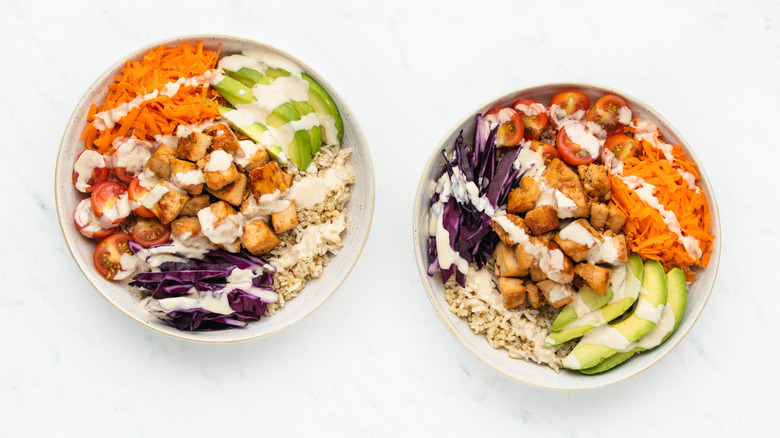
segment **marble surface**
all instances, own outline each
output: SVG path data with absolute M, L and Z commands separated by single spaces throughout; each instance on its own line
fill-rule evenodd
M 720 436 L 750 435 L 774 427 L 780 384 L 776 367 L 780 334 L 771 302 L 777 291 L 773 251 L 779 246 L 776 219 L 780 213 L 776 165 L 780 155 L 775 134 L 780 96 L 780 5 L 765 1 L 661 1 L 623 11 L 621 2 L 492 2 L 348 1 L 254 2 L 250 1 L 167 3 L 141 0 L 125 4 L 80 0 L 50 5 L 10 0 L 0 2 L 0 35 L 5 42 L 0 73 L 0 151 L 3 156 L 0 264 L 0 352 L 0 436 L 40 436 L 74 430 L 85 436 L 255 435 L 284 436 L 460 436 L 507 433 L 565 436 L 665 435 Z M 64 243 L 56 218 L 52 177 L 60 138 L 74 105 L 96 76 L 135 47 L 168 37 L 195 33 L 218 33 L 250 38 L 286 50 L 316 69 L 343 95 L 362 125 L 374 159 L 377 192 L 373 229 L 361 260 L 336 295 L 307 319 L 270 337 L 240 344 L 208 345 L 178 341 L 143 328 L 102 299 L 76 267 Z M 454 122 L 486 100 L 527 85 L 565 81 L 590 82 L 614 87 L 641 99 L 667 117 L 693 147 L 714 185 L 723 225 L 723 257 L 713 296 L 695 328 L 669 356 L 643 374 L 614 386 L 581 392 L 540 390 L 500 376 L 461 346 L 440 321 L 421 285 L 412 250 L 412 203 L 418 179 L 429 153 Z

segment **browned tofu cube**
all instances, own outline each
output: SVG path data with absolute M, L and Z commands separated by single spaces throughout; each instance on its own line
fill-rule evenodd
M 526 289 L 523 280 L 518 278 L 503 277 L 499 277 L 498 282 L 498 288 L 503 297 L 503 304 L 505 308 L 510 309 L 520 306 L 525 302 L 526 296 Z
M 272 194 L 277 191 L 283 193 L 289 188 L 291 180 L 288 180 L 287 174 L 281 170 L 275 161 L 271 161 L 265 165 L 252 171 L 249 175 L 249 179 L 250 189 L 258 201 L 263 194 Z
M 537 261 L 535 256 L 527 252 L 525 244 L 519 244 L 514 247 L 515 256 L 517 263 L 518 268 L 522 270 L 530 270 L 532 267 L 537 266 Z
M 628 216 L 624 213 L 612 202 L 610 202 L 608 208 L 607 225 L 612 232 L 616 233 L 620 233 L 628 218 Z
M 205 182 L 208 187 L 213 190 L 218 190 L 224 187 L 238 179 L 239 172 L 232 160 L 232 155 L 229 154 L 222 150 L 217 150 L 210 153 L 203 159 L 197 162 L 198 166 L 202 171 Z
M 542 173 L 542 175 L 548 187 L 558 190 L 575 204 L 575 208 L 570 213 L 572 217 L 586 217 L 590 211 L 586 194 L 578 175 L 562 161 L 556 158 L 551 161 Z
M 201 233 L 201 228 L 200 223 L 197 217 L 185 216 L 187 217 L 180 217 L 170 223 L 171 227 L 171 234 L 175 237 L 180 239 L 198 235 Z
M 211 150 L 224 150 L 232 155 L 236 154 L 240 147 L 238 138 L 228 126 L 224 124 L 218 124 L 205 130 L 204 133 L 211 137 Z
M 528 177 L 526 176 L 521 179 L 520 186 L 510 191 L 508 200 L 507 211 L 511 213 L 519 213 L 528 211 L 534 208 L 534 206 L 541 194 L 539 184 L 534 178 Z
M 179 192 L 179 189 L 167 180 L 160 180 L 157 184 L 164 185 L 168 190 L 150 209 L 163 224 L 167 224 L 174 220 L 179 214 L 189 197 L 186 193 Z
M 599 243 L 600 239 L 599 233 L 584 219 L 578 219 L 565 227 L 555 236 L 554 240 L 564 252 L 568 256 L 575 262 L 579 262 L 585 259 L 591 247 Z
M 229 252 L 236 253 L 240 252 L 241 248 L 241 239 L 239 238 L 233 242 L 229 244 L 217 244 L 216 246 Z
M 495 218 L 491 223 L 491 227 L 499 237 L 501 241 L 510 246 L 519 243 L 512 239 L 510 234 L 516 232 L 516 230 L 507 230 Z M 523 219 L 517 215 L 511 214 L 507 214 L 504 216 L 510 223 L 509 227 L 515 227 L 525 233 L 527 232 Z
M 549 231 L 556 230 L 559 226 L 559 221 L 558 216 L 554 208 L 550 205 L 541 205 L 528 212 L 525 217 L 525 223 L 533 235 L 539 235 Z
M 603 165 L 595 163 L 578 166 L 577 170 L 584 189 L 587 196 L 594 198 L 600 201 L 605 201 L 611 198 L 611 182 L 607 172 Z
M 535 266 L 529 269 L 529 271 L 530 277 L 532 281 L 537 282 L 542 281 L 548 279 L 548 278 L 544 271 L 543 271 L 537 266 Z
M 530 305 L 534 308 L 538 308 L 542 303 L 542 296 L 536 284 L 531 281 L 525 281 L 527 299 Z
M 179 139 L 176 150 L 176 158 L 196 162 L 204 158 L 211 144 L 211 136 L 197 132 L 192 132 L 186 136 Z
M 202 172 L 195 163 L 174 158 L 172 158 L 170 162 L 171 166 L 171 181 L 184 189 L 191 195 L 198 195 L 202 193 L 204 180 Z
M 195 216 L 202 209 L 209 206 L 211 202 L 209 196 L 206 194 L 202 194 L 200 195 L 191 197 L 187 201 L 180 212 L 178 216 Z
M 499 275 L 503 277 L 520 277 L 528 274 L 528 270 L 519 269 L 515 256 L 515 252 L 513 248 L 499 241 L 495 251 L 496 261 L 496 265 L 499 271 Z
M 280 233 L 295 228 L 298 224 L 297 213 L 294 200 L 291 200 L 289 205 L 286 209 L 279 212 L 275 212 L 271 214 L 272 225 L 276 233 Z
M 571 259 L 565 255 L 561 249 L 554 241 L 547 242 L 547 255 L 546 260 L 539 262 L 540 269 L 543 271 L 547 278 L 560 283 L 570 283 L 574 278 L 574 274 L 573 263 Z
M 164 144 L 160 144 L 155 150 L 145 164 L 145 169 L 147 169 L 154 173 L 159 178 L 170 179 L 171 175 L 171 159 L 173 159 L 176 151 L 174 147 Z
M 573 301 L 574 291 L 570 285 L 558 283 L 551 280 L 545 280 L 537 283 L 538 288 L 541 290 L 547 302 L 554 308 L 559 308 Z
M 261 145 L 256 144 L 249 140 L 242 140 L 239 142 L 240 148 L 236 155 L 236 163 L 240 165 L 244 172 L 249 173 L 255 169 L 259 168 L 270 162 L 270 158 L 266 149 Z
M 242 173 L 239 173 L 237 179 L 233 182 L 218 190 L 213 190 L 207 187 L 207 191 L 214 196 L 235 206 L 240 206 L 244 200 L 247 193 L 248 179 L 246 175 Z
M 609 208 L 605 204 L 601 203 L 592 203 L 590 210 L 590 222 L 593 228 L 597 230 L 603 230 L 607 222 L 609 212 Z
M 281 241 L 268 224 L 263 219 L 257 219 L 244 226 L 244 232 L 241 238 L 241 242 L 248 251 L 255 255 L 260 255 L 266 253 L 280 243 Z
M 589 286 L 600 294 L 605 296 L 612 273 L 612 269 L 595 265 L 590 263 L 582 263 L 574 266 L 574 272 L 582 278 L 586 283 Z

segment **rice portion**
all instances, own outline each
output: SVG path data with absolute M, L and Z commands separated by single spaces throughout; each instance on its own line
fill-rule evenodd
M 347 169 L 335 188 L 328 190 L 324 201 L 309 208 L 299 208 L 297 212 L 298 226 L 279 235 L 281 242 L 264 257 L 277 267 L 277 272 L 273 275 L 274 281 L 273 288 L 279 295 L 279 302 L 267 305 L 265 317 L 271 316 L 284 306 L 288 301 L 296 297 L 305 286 L 308 280 L 320 277 L 332 254 L 336 254 L 343 245 L 341 235 L 346 226 L 346 204 L 350 197 L 349 184 L 354 183 L 354 175 L 348 163 L 352 148 L 323 147 L 312 160 L 312 165 L 316 167 L 316 172 L 303 173 L 296 170 L 292 171 L 295 183 L 308 176 L 323 177 L 328 170 L 335 166 L 341 166 Z
M 503 305 L 502 294 L 497 289 L 495 277 L 491 274 L 495 268 L 492 258 L 482 270 L 478 270 L 475 264 L 470 264 L 464 288 L 458 285 L 453 276 L 445 285 L 445 298 L 449 306 L 449 311 L 458 316 L 467 320 L 472 331 L 476 334 L 484 334 L 489 345 L 493 348 L 505 348 L 510 357 L 545 364 L 557 372 L 560 368 L 562 360 L 575 345 L 577 341 L 572 341 L 556 346 L 545 346 L 544 341 L 550 332 L 552 323 L 559 311 L 549 306 L 545 306 L 535 309 L 526 303 L 515 309 L 506 309 Z

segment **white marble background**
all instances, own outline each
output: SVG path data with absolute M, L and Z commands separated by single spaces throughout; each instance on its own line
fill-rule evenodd
M 341 1 L 115 2 L 79 0 L 53 3 L 7 0 L 0 1 L 0 136 L 0 237 L 0 436 L 43 436 L 53 433 L 88 436 L 305 436 L 489 436 L 501 435 L 574 436 L 747 436 L 775 428 L 778 406 L 777 266 L 779 200 L 777 127 L 780 102 L 780 3 L 773 1 L 660 1 L 628 6 L 624 2 L 536 1 Z M 55 213 L 53 174 L 60 138 L 73 108 L 94 77 L 134 48 L 166 37 L 196 33 L 223 33 L 253 39 L 286 50 L 318 70 L 345 97 L 363 127 L 375 162 L 377 198 L 373 230 L 360 262 L 339 291 L 313 315 L 272 337 L 233 345 L 206 345 L 183 342 L 152 332 L 122 315 L 96 292 L 77 269 L 63 241 Z M 603 389 L 569 393 L 537 389 L 500 376 L 464 349 L 439 320 L 421 285 L 412 250 L 412 201 L 423 164 L 444 133 L 471 109 L 502 93 L 536 83 L 583 81 L 611 86 L 644 100 L 672 122 L 694 148 L 714 185 L 722 219 L 723 257 L 715 290 L 700 320 L 678 348 L 656 366 L 631 380 Z

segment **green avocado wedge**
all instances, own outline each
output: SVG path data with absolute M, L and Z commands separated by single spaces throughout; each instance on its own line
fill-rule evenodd
M 229 123 L 254 142 L 263 146 L 266 150 L 271 158 L 275 160 L 279 165 L 283 167 L 287 165 L 287 160 L 282 153 L 282 149 L 277 142 L 266 126 L 258 122 L 254 122 L 248 125 L 238 125 L 244 121 L 236 115 L 239 111 L 219 105 L 219 110 L 221 115 L 230 122 Z
M 311 138 L 308 131 L 304 130 L 295 130 L 292 134 L 292 138 L 287 150 L 289 159 L 292 162 L 301 170 L 305 171 L 310 163 L 312 158 L 311 147 Z M 288 102 L 281 105 L 273 110 L 266 119 L 267 125 L 279 130 L 283 126 L 301 119 L 301 115 L 292 103 Z
M 613 296 L 606 305 L 583 315 L 563 326 L 560 330 L 551 332 L 545 340 L 545 345 L 559 345 L 573 339 L 580 337 L 597 328 L 604 325 L 625 313 L 636 300 L 639 295 L 644 275 L 644 267 L 641 257 L 637 254 L 631 254 L 625 265 L 625 278 L 622 284 L 613 285 L 614 289 Z
M 579 371 L 585 374 L 597 374 L 608 370 L 624 362 L 637 353 L 654 348 L 664 342 L 678 327 L 684 313 L 687 303 L 687 289 L 685 276 L 681 268 L 674 268 L 666 274 L 668 290 L 667 303 L 659 323 L 638 341 L 632 344 L 623 351 L 607 358 L 596 366 Z
M 586 334 L 569 354 L 562 361 L 563 367 L 576 370 L 591 368 L 597 365 L 605 359 L 621 351 L 653 329 L 661 318 L 663 309 L 667 301 L 668 291 L 666 275 L 660 263 L 654 260 L 650 260 L 644 263 L 644 276 L 641 289 L 634 308 L 628 317 L 618 322 L 599 327 Z
M 212 85 L 219 93 L 223 97 L 232 105 L 234 106 L 256 102 L 256 99 L 251 89 L 241 82 L 228 76 L 225 76 L 218 82 Z
M 243 67 L 236 71 L 226 71 L 228 76 L 242 83 L 246 86 L 251 88 L 254 85 L 259 83 L 265 85 L 271 84 L 272 79 L 257 70 L 246 67 Z
M 338 145 L 343 136 L 343 122 L 338 108 L 332 98 L 323 87 L 307 74 L 304 73 L 300 76 L 309 84 L 308 96 L 309 102 L 313 107 L 317 114 L 320 120 L 320 124 L 323 128 L 323 141 L 329 146 Z
M 614 295 L 612 289 L 608 288 L 605 295 L 601 295 L 593 289 L 587 286 L 583 286 L 575 295 L 574 300 L 579 300 L 582 302 L 578 305 L 571 303 L 566 305 L 557 316 L 551 327 L 551 331 L 559 331 L 564 327 L 586 313 L 577 314 L 577 309 L 587 308 L 590 312 L 601 308 L 608 304 Z
M 321 132 L 321 128 L 319 125 L 315 125 L 308 130 L 310 138 L 311 154 L 313 156 L 320 150 L 322 141 Z M 314 108 L 307 102 L 301 101 L 292 101 L 293 105 L 302 117 L 315 112 Z

